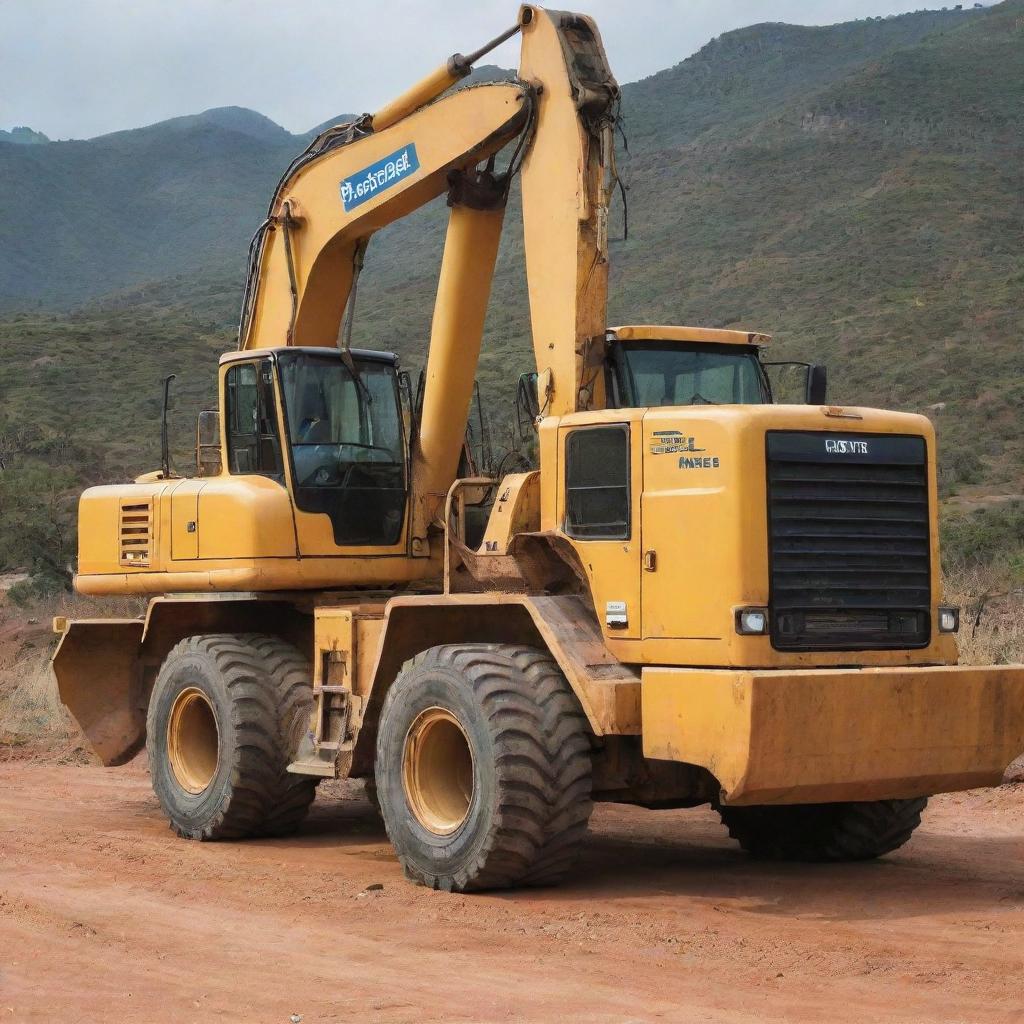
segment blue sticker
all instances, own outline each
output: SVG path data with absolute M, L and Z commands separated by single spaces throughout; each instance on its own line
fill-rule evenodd
M 380 192 L 390 187 L 419 169 L 419 163 L 414 142 L 404 147 L 340 182 L 340 193 L 345 211 L 348 212 L 358 207 Z

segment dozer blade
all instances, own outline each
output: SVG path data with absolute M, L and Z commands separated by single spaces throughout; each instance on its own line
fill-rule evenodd
M 645 756 L 701 765 L 709 770 L 721 785 L 724 804 L 777 804 L 905 798 L 1000 784 L 1006 766 L 1024 751 L 1024 665 L 987 667 L 968 666 L 797 670 L 715 670 L 648 668 L 642 674 L 643 745 Z
M 56 621 L 54 625 L 62 627 L 63 635 L 52 661 L 61 699 L 81 728 L 92 748 L 105 766 L 124 764 L 137 753 L 145 741 L 145 710 L 141 700 L 141 677 L 139 657 L 144 624 L 140 619 Z

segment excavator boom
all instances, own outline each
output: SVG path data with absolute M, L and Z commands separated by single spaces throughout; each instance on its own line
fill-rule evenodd
M 533 340 L 544 413 L 557 414 L 604 407 L 603 374 L 608 276 L 608 211 L 614 179 L 613 126 L 619 95 L 595 23 L 585 16 L 524 5 L 518 14 L 522 43 L 518 80 L 449 91 L 476 56 L 456 56 L 381 111 L 328 131 L 287 172 L 275 193 L 267 218 L 254 239 L 240 330 L 241 350 L 281 346 L 347 346 L 340 327 L 372 233 L 447 192 L 451 213 L 432 326 L 420 429 L 412 469 L 412 556 L 430 554 L 429 531 L 454 480 L 472 393 L 508 187 L 522 157 L 522 197 Z M 503 175 L 473 171 L 514 140 L 517 146 Z

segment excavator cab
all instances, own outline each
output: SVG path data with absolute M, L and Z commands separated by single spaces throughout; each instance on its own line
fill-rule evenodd
M 365 351 L 341 353 L 338 349 L 289 347 L 234 355 L 223 361 L 223 442 L 228 473 L 236 477 L 265 476 L 289 490 L 294 513 L 299 555 L 333 555 L 351 548 L 393 548 L 402 542 L 406 516 L 409 443 L 396 358 L 393 354 Z

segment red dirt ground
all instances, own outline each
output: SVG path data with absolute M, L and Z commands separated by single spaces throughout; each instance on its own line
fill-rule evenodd
M 470 896 L 437 894 L 406 883 L 369 805 L 349 798 L 338 784 L 325 787 L 304 830 L 292 840 L 200 845 L 176 839 L 167 828 L 140 762 L 121 769 L 0 763 L 0 1022 L 275 1022 L 426 1021 L 940 1022 L 1024 1022 L 1024 784 L 934 799 L 912 843 L 879 863 L 837 866 L 784 866 L 756 863 L 737 850 L 708 811 L 655 812 L 601 805 L 577 875 L 560 889 Z

